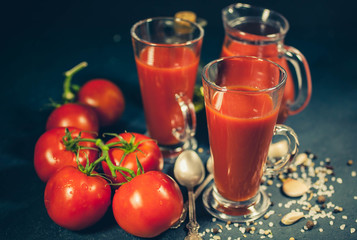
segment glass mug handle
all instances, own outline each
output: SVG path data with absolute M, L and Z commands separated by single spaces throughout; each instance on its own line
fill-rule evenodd
M 310 100 L 312 91 L 311 75 L 308 63 L 304 55 L 300 51 L 293 47 L 289 46 L 284 46 L 282 53 L 285 58 L 294 66 L 297 77 L 298 87 L 298 93 L 297 97 L 294 102 L 288 104 L 288 115 L 294 115 L 302 111 L 308 104 Z
M 282 170 L 293 162 L 298 152 L 299 147 L 299 143 L 298 138 L 296 134 L 293 129 L 285 125 L 281 124 L 277 124 L 274 129 L 274 136 L 277 136 L 286 138 L 287 145 L 286 153 L 279 157 L 268 158 L 266 165 L 265 172 L 266 175 L 273 175 L 277 174 L 282 171 Z
M 174 128 L 172 131 L 173 136 L 178 140 L 182 142 L 184 142 L 193 137 L 194 137 L 196 130 L 196 115 L 194 105 L 190 99 L 184 94 L 182 93 L 178 93 L 180 94 L 175 94 L 175 96 L 177 103 L 178 103 L 182 113 L 184 122 L 184 126 L 182 127 Z

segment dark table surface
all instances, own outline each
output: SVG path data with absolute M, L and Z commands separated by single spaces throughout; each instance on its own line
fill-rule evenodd
M 61 228 L 51 221 L 46 212 L 43 200 L 45 184 L 38 179 L 33 166 L 33 152 L 36 141 L 45 130 L 45 125 L 49 110 L 44 108 L 49 98 L 60 99 L 62 90 L 63 72 L 82 61 L 87 61 L 89 66 L 75 77 L 75 82 L 81 84 L 94 77 L 108 78 L 120 86 L 124 93 L 126 101 L 126 109 L 123 116 L 116 124 L 100 131 L 121 133 L 125 130 L 144 133 L 146 129 L 129 31 L 132 24 L 144 18 L 158 16 L 171 16 L 179 10 L 191 10 L 208 21 L 201 57 L 201 66 L 218 57 L 224 35 L 220 13 L 220 9 L 234 2 L 209 0 L 187 1 L 62 1 L 9 1 L 2 7 L 1 50 L 1 95 L 0 183 L 0 239 L 139 239 L 126 233 L 116 224 L 110 209 L 103 219 L 94 226 L 84 231 L 74 232 Z M 357 239 L 357 233 L 353 233 L 357 225 L 357 178 L 353 174 L 357 169 L 357 123 L 357 105 L 356 42 L 353 33 L 357 23 L 352 6 L 333 1 L 251 1 L 255 5 L 273 9 L 283 14 L 291 24 L 285 42 L 303 52 L 309 62 L 313 81 L 313 92 L 310 104 L 303 112 L 288 119 L 286 124 L 294 128 L 300 139 L 300 152 L 308 150 L 316 155 L 315 168 L 326 165 L 326 158 L 330 158 L 335 175 L 326 175 L 329 207 L 324 210 L 328 216 L 315 215 L 317 224 L 311 231 L 304 231 L 304 225 L 311 215 L 290 226 L 280 225 L 281 216 L 293 210 L 304 211 L 300 200 L 286 197 L 281 193 L 279 180 L 275 179 L 272 186 L 265 186 L 275 204 L 269 208 L 275 213 L 268 218 L 255 221 L 255 233 L 241 233 L 246 226 L 231 225 L 227 228 L 225 223 L 214 219 L 203 208 L 200 197 L 197 201 L 197 218 L 205 239 L 217 238 L 226 239 L 258 239 L 272 237 L 276 239 Z M 207 161 L 208 143 L 204 112 L 199 112 L 197 135 L 199 147 L 203 149 L 202 160 Z M 164 232 L 156 239 L 183 239 L 186 233 L 185 226 Z M 340 213 L 333 213 L 333 206 L 341 206 L 344 210 Z M 316 194 L 308 201 L 316 206 Z M 164 170 L 170 172 L 172 165 L 167 164 Z M 346 164 L 348 160 L 355 160 L 351 167 Z M 222 230 L 215 234 L 210 232 L 214 228 Z M 270 228 L 272 236 L 262 233 Z M 298 169 L 298 177 L 303 175 Z M 314 183 L 317 178 L 310 178 Z

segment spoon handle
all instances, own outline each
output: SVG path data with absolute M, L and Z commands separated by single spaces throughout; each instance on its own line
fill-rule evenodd
M 201 185 L 196 189 L 194 194 L 195 198 L 196 200 L 197 198 L 202 192 L 205 187 L 211 182 L 214 177 L 212 173 L 210 174 L 209 174 Z
M 204 181 L 195 191 L 194 196 L 196 200 L 198 196 L 199 196 L 208 184 L 212 181 L 214 177 L 213 174 L 209 174 Z M 179 220 L 170 228 L 175 229 L 179 227 L 185 220 L 187 216 L 188 206 L 188 202 L 187 200 L 184 204 L 182 213 Z
M 188 191 L 189 205 L 189 221 L 187 225 L 186 226 L 189 231 L 185 239 L 186 240 L 202 239 L 198 233 L 199 225 L 196 220 L 195 198 L 195 195 L 192 188 L 191 187 Z

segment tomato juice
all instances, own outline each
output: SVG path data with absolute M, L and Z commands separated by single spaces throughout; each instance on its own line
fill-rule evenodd
M 214 162 L 214 177 L 216 188 L 221 195 L 228 200 L 235 201 L 245 201 L 250 199 L 256 195 L 259 189 L 269 146 L 273 135 L 273 131 L 278 115 L 278 108 L 273 106 L 273 102 L 271 96 L 267 93 L 250 92 L 258 89 L 248 87 L 235 86 L 226 88 L 236 90 L 239 92 L 215 92 L 211 98 L 210 103 L 206 103 L 206 109 L 209 137 L 210 144 Z M 247 94 L 243 91 L 251 91 Z
M 147 126 L 150 137 L 157 140 L 160 145 L 174 145 L 180 143 L 172 134 L 173 128 L 183 127 L 184 122 L 181 110 L 175 98 L 175 94 L 184 94 L 192 100 L 194 87 L 196 79 L 196 75 L 199 61 L 199 54 L 195 54 L 189 47 L 170 47 L 150 46 L 143 49 L 139 55 L 135 57 L 141 91 L 142 98 Z
M 234 55 L 247 56 L 254 56 L 268 59 L 278 64 L 284 68 L 287 72 L 287 76 L 284 94 L 278 119 L 278 123 L 283 123 L 286 119 L 288 115 L 288 111 L 287 102 L 293 102 L 295 98 L 295 92 L 294 83 L 286 59 L 282 57 L 279 57 L 280 53 L 278 51 L 278 45 L 275 43 L 263 45 L 258 45 L 248 44 L 244 42 L 230 40 L 226 35 L 225 39 L 225 43 L 222 48 L 221 57 L 234 56 Z M 251 35 L 258 39 L 262 36 Z

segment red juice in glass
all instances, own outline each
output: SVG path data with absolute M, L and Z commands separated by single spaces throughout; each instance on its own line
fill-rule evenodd
M 197 149 L 197 143 L 194 137 L 196 129 L 196 115 L 194 106 L 192 101 L 204 32 L 202 27 L 196 23 L 184 19 L 171 17 L 156 17 L 146 19 L 139 21 L 132 26 L 131 31 L 132 42 L 139 80 L 141 95 L 143 103 L 147 129 L 150 137 L 156 140 L 166 160 L 172 162 L 179 153 L 186 149 Z
M 285 69 L 287 73 L 287 77 L 284 94 L 282 101 L 281 107 L 278 120 L 278 123 L 283 123 L 286 119 L 288 114 L 287 103 L 289 102 L 293 102 L 295 98 L 295 89 L 293 80 L 291 76 L 291 73 L 289 69 L 288 64 L 285 58 L 278 57 L 279 53 L 277 48 L 279 47 L 275 44 L 261 45 L 253 45 L 242 42 L 235 41 L 231 41 L 227 46 L 223 44 L 221 55 L 221 57 L 236 56 L 234 55 L 245 56 L 255 56 L 265 58 L 277 63 Z M 259 36 L 256 37 L 259 38 Z
M 221 53 L 221 57 L 232 56 L 254 56 L 271 60 L 284 68 L 287 73 L 287 77 L 284 95 L 282 101 L 278 118 L 278 123 L 284 122 L 288 116 L 296 114 L 302 111 L 307 105 L 310 99 L 312 87 L 309 66 L 303 54 L 295 48 L 284 44 L 284 39 L 289 29 L 289 24 L 285 17 L 273 10 L 256 7 L 248 4 L 237 3 L 226 7 L 222 11 L 222 15 L 225 32 L 225 37 Z M 290 66 L 295 76 L 296 80 L 291 73 L 288 62 L 292 63 Z
M 175 94 L 179 94 L 183 93 L 192 100 L 198 65 L 199 61 L 199 57 L 188 47 L 173 48 L 161 47 L 147 47 L 142 50 L 139 57 L 135 57 L 145 114 L 148 130 L 151 137 L 157 140 L 160 145 L 171 145 L 178 144 L 179 140 L 174 137 L 172 133 L 172 129 L 184 126 L 183 116 L 179 106 L 175 98 Z
M 214 183 L 204 191 L 202 198 L 206 210 L 214 216 L 225 221 L 245 222 L 257 219 L 265 213 L 270 204 L 269 198 L 260 185 L 263 174 L 275 174 L 292 161 L 297 152 L 298 142 L 296 135 L 292 129 L 284 125 L 276 125 L 279 109 L 284 92 L 286 77 L 286 71 L 279 65 L 266 59 L 248 56 L 235 56 L 217 59 L 209 63 L 203 68 L 202 75 L 209 141 L 214 168 Z M 289 144 L 289 153 L 279 161 L 267 163 L 268 149 L 274 135 L 285 138 Z
M 272 138 L 274 128 L 278 114 L 277 108 L 274 111 L 272 99 L 269 95 L 264 93 L 251 95 L 239 94 L 226 94 L 217 92 L 213 97 L 212 102 L 213 108 L 210 104 L 206 106 L 207 119 L 211 152 L 214 157 L 214 175 L 216 187 L 219 193 L 225 198 L 232 201 L 245 201 L 255 196 L 259 188 L 267 156 L 268 149 Z M 230 89 L 254 91 L 255 89 L 243 87 L 235 87 Z

